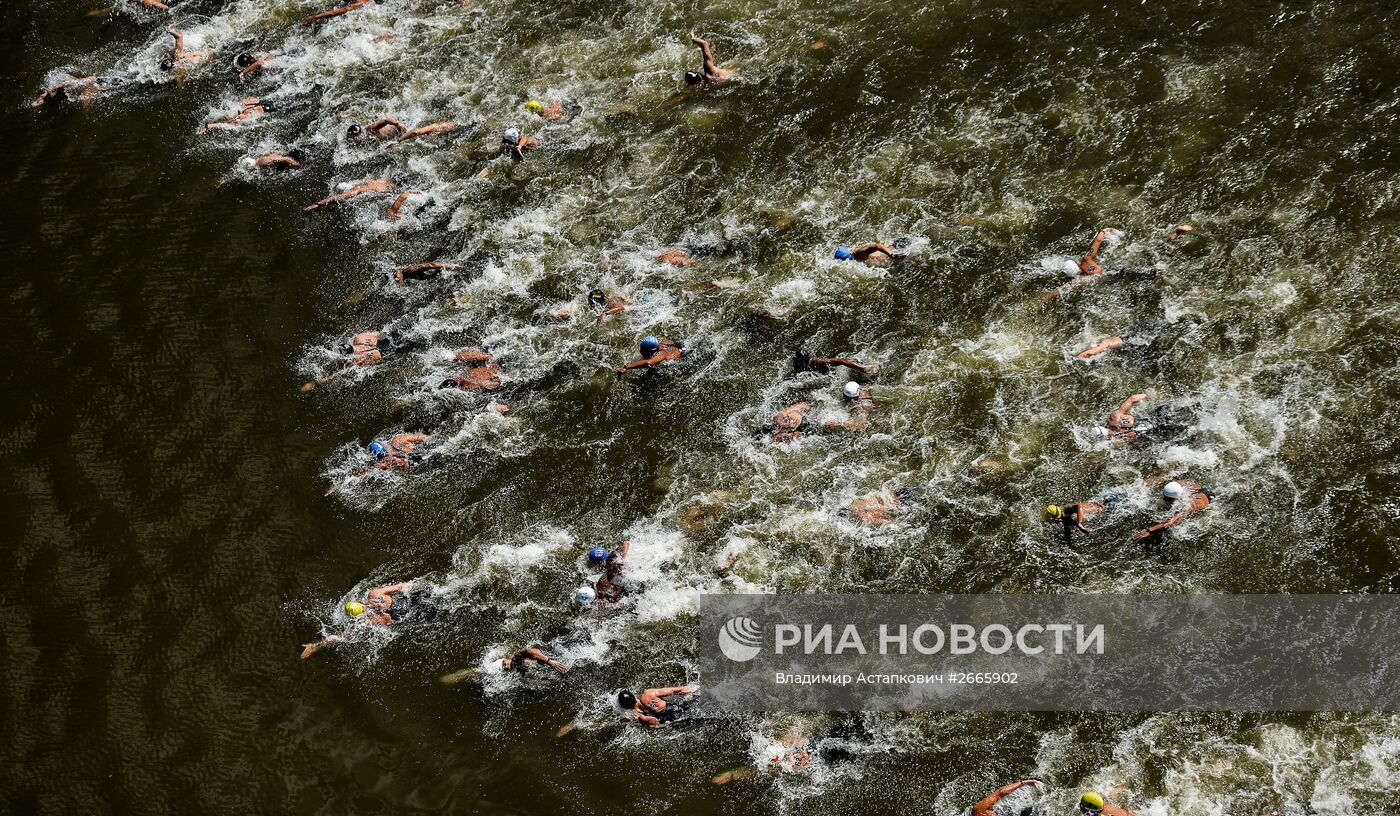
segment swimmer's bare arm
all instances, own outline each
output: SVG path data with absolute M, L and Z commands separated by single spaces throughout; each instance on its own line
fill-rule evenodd
M 396 141 L 390 143 L 385 147 L 392 147 L 400 143 L 429 134 L 442 131 L 450 131 L 456 127 L 456 122 L 450 120 L 431 124 L 418 127 L 403 133 Z
M 184 43 L 183 35 L 176 31 L 172 25 L 167 27 L 167 31 L 174 39 L 173 59 L 177 62 L 181 60 L 184 55 L 183 43 Z
M 530 658 L 545 664 L 562 674 L 568 672 L 568 667 L 564 665 L 559 661 L 549 657 L 540 650 L 533 647 L 528 647 L 523 650 Z
M 398 133 L 403 134 L 409 130 L 402 124 L 396 120 L 390 118 L 386 118 L 377 121 L 367 126 L 366 130 L 377 137 L 383 137 L 383 130 L 391 127 L 396 129 Z
M 1130 396 L 1116 409 L 1110 415 L 1109 420 L 1111 425 L 1118 425 L 1124 417 L 1128 415 L 1136 404 L 1146 399 L 1146 393 L 1138 393 Z
M 972 807 L 971 816 L 993 816 L 995 805 L 1004 797 L 1026 786 L 1042 787 L 1042 783 L 1036 780 L 1021 780 L 1000 787 L 989 794 Z
M 877 252 L 881 253 L 892 259 L 896 259 L 905 257 L 905 253 L 898 252 L 883 243 L 875 242 L 871 242 L 853 251 L 853 256 L 859 259 L 867 258 Z
M 811 365 L 839 365 L 866 373 L 871 373 L 871 367 L 862 364 L 850 358 L 837 358 L 813 358 L 810 362 Z
M 1132 812 L 1111 804 L 1105 803 L 1103 810 L 1101 812 L 1101 816 L 1133 816 Z
M 260 70 L 268 62 L 273 58 L 269 55 L 258 59 L 239 72 L 240 83 L 246 82 L 247 76 Z
M 151 8 L 164 11 L 169 11 L 168 5 L 157 0 L 140 0 L 141 5 L 147 8 Z
M 394 271 L 394 278 L 396 282 L 401 283 L 408 279 L 417 277 L 423 272 L 431 270 L 453 270 L 462 269 L 460 265 L 442 262 L 427 262 L 401 268 Z
M 373 0 L 353 0 L 340 7 L 308 16 L 302 20 L 302 25 L 309 25 L 314 22 L 339 16 L 350 12 L 367 4 Z
M 608 316 L 623 313 L 626 309 L 628 305 L 627 301 L 620 298 L 614 298 L 610 304 L 606 306 L 596 319 L 595 323 L 602 323 Z
M 650 715 L 638 713 L 637 718 L 638 722 L 651 727 L 658 727 L 662 724 L 659 719 Z
M 256 163 L 259 168 L 272 168 L 274 167 L 292 169 L 296 169 L 301 167 L 301 163 L 289 156 L 278 154 L 268 154 L 257 159 Z
M 409 197 L 420 192 L 416 190 L 409 190 L 400 194 L 390 206 L 386 212 L 385 216 L 386 220 L 396 220 L 402 217 L 401 210 Z
M 711 76 L 721 75 L 722 71 L 715 62 L 712 55 L 711 47 L 707 41 L 698 37 L 692 31 L 689 36 L 692 43 L 698 45 L 702 52 L 703 62 L 703 70 L 706 75 Z
M 655 366 L 670 360 L 658 352 L 651 357 L 631 362 L 624 365 L 615 370 L 619 378 L 626 372 L 631 370 Z
M 698 686 L 692 686 L 688 685 L 677 687 L 666 687 L 648 690 L 648 693 L 657 697 L 664 697 L 683 694 L 691 694 L 698 690 Z
M 1107 351 L 1121 347 L 1124 341 L 1120 336 L 1114 336 L 1098 342 L 1075 355 L 1078 359 L 1085 359 L 1105 353 Z
M 1097 256 L 1103 243 L 1106 230 L 1100 230 L 1096 235 L 1092 243 L 1088 254 L 1080 261 L 1079 266 L 1080 274 L 1089 276 L 1102 274 L 1102 268 L 1097 261 Z

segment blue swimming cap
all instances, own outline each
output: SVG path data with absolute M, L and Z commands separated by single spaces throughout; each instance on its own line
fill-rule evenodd
M 369 444 L 369 449 L 376 457 L 381 458 L 388 454 L 388 447 L 384 442 L 376 441 Z
M 588 551 L 588 560 L 593 563 L 598 563 L 606 561 L 609 556 L 609 551 L 604 546 L 598 546 Z
M 842 246 L 836 249 L 834 254 L 835 260 L 849 260 L 853 258 L 853 253 L 849 248 Z
M 659 351 L 660 346 L 659 340 L 654 336 L 649 335 L 640 340 L 640 348 L 642 355 L 649 356 Z

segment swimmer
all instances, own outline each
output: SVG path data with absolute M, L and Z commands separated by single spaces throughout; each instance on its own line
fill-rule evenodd
M 163 11 L 169 11 L 169 6 L 159 0 L 137 0 L 142 7 Z
M 558 123 L 564 123 L 569 121 L 581 111 L 581 106 L 572 104 L 568 110 L 560 101 L 552 101 L 546 105 L 536 100 L 528 100 L 524 106 L 525 110 L 535 114 L 548 121 Z
M 591 308 L 599 309 L 600 313 L 597 316 L 595 323 L 600 324 L 610 315 L 623 313 L 630 305 L 627 300 L 618 295 L 608 297 L 602 289 L 596 289 L 589 292 L 588 299 Z
M 692 700 L 667 700 L 666 698 L 693 694 L 698 690 L 698 686 L 687 686 L 646 689 L 638 696 L 626 690 L 618 691 L 617 702 L 624 712 L 635 713 L 635 720 L 641 723 L 653 727 L 676 722 L 685 714 Z
M 386 149 L 390 149 L 404 142 L 434 133 L 451 131 L 456 128 L 457 123 L 451 120 L 447 120 L 417 127 L 405 132 L 401 130 L 402 135 L 386 144 Z
M 414 582 L 402 582 L 370 589 L 363 603 L 353 600 L 347 601 L 344 605 L 345 612 L 360 625 L 394 625 L 414 617 L 429 615 L 433 610 L 433 591 L 431 587 L 414 588 Z M 322 648 L 347 639 L 342 635 L 331 635 L 319 641 L 304 644 L 300 656 L 303 661 Z
M 1078 809 L 1081 814 L 1089 814 L 1089 816 L 1133 816 L 1132 812 L 1107 802 L 1102 795 L 1096 792 L 1090 791 L 1083 794 L 1078 804 Z
M 628 593 L 627 582 L 624 575 L 625 567 L 625 558 L 630 548 L 630 540 L 624 540 L 615 551 L 608 554 L 604 562 L 604 573 L 594 585 L 594 598 L 599 601 L 610 603 L 615 603 Z
M 797 403 L 786 408 L 776 414 L 770 424 L 760 428 L 760 434 L 769 436 L 772 442 L 776 444 L 781 444 L 799 439 L 804 435 L 813 432 L 806 415 L 810 409 L 810 403 Z
M 346 14 L 358 9 L 373 5 L 377 0 L 349 0 L 345 4 L 337 8 L 311 15 L 302 20 L 302 25 L 308 25 L 323 20 Z
M 1168 234 L 1170 239 L 1175 240 L 1179 239 L 1195 231 L 1194 227 L 1186 222 L 1171 229 Z
M 260 71 L 274 56 L 270 54 L 255 58 L 252 54 L 240 53 L 235 59 L 235 65 L 239 70 L 238 76 L 240 83 L 246 83 L 248 77 Z
M 834 259 L 842 261 L 853 260 L 868 264 L 879 264 L 891 259 L 898 259 L 906 257 L 907 253 L 899 252 L 884 244 L 876 242 L 872 242 L 853 249 L 841 246 L 834 251 Z
M 72 101 L 89 102 L 99 94 L 104 86 L 104 81 L 95 76 L 89 76 L 54 85 L 47 89 L 31 102 L 31 107 L 40 107 L 50 101 Z
M 196 131 L 202 133 L 217 129 L 233 129 L 242 124 L 267 112 L 274 110 L 274 106 L 270 100 L 265 100 L 255 97 L 249 97 L 241 100 L 239 104 L 239 113 L 227 119 L 206 123 Z
M 501 382 L 497 376 L 503 369 L 488 352 L 474 348 L 466 348 L 455 351 L 454 362 L 467 368 L 467 370 L 443 381 L 438 388 L 449 388 L 454 387 L 465 390 L 493 390 L 501 388 Z
M 699 47 L 703 56 L 702 72 L 687 71 L 684 76 L 686 84 L 703 88 L 718 87 L 728 83 L 733 79 L 734 71 L 718 67 L 713 58 L 711 47 L 707 41 L 698 37 L 692 31 L 689 36 L 691 42 Z
M 851 420 L 829 420 L 824 423 L 824 427 L 830 429 L 860 430 L 868 426 L 868 416 L 878 408 L 870 390 L 862 387 L 854 381 L 849 381 L 842 388 L 842 399 L 855 418 Z
M 1136 404 L 1146 399 L 1146 394 L 1141 393 L 1130 396 L 1110 414 L 1106 427 L 1095 427 L 1094 432 L 1096 437 L 1102 440 L 1107 440 L 1111 442 L 1130 442 L 1136 440 L 1140 432 L 1145 432 L 1149 428 L 1139 428 L 1136 419 L 1131 412 Z
M 1112 232 L 1117 232 L 1109 227 L 1101 230 L 1095 235 L 1088 254 L 1081 258 L 1078 264 L 1078 271 L 1081 276 L 1094 276 L 1102 274 L 1103 270 L 1098 261 L 1098 255 L 1106 237 Z
M 530 663 L 537 663 L 548 666 L 561 674 L 566 673 L 569 668 L 562 663 L 550 657 L 537 648 L 533 647 L 526 647 L 505 658 L 495 661 L 495 667 L 503 673 L 512 671 L 523 672 Z
M 1086 535 L 1092 535 L 1093 531 L 1084 526 L 1084 522 L 1106 511 L 1111 512 L 1125 499 L 1124 493 L 1110 492 L 1091 500 L 1061 505 L 1050 504 L 1045 507 L 1044 516 L 1047 521 L 1062 523 L 1064 543 L 1070 545 L 1072 538 L 1072 534 L 1075 528 Z
M 337 193 L 305 207 L 304 211 L 309 212 L 328 205 L 341 203 L 362 195 L 373 193 L 393 192 L 395 186 L 394 181 L 387 179 L 371 179 L 352 183 L 344 182 L 337 186 Z
M 1211 505 L 1215 497 L 1213 492 L 1199 483 L 1188 479 L 1178 479 L 1164 484 L 1162 494 L 1165 505 L 1170 507 L 1180 500 L 1185 499 L 1186 505 L 1161 522 L 1138 532 L 1134 536 L 1134 540 L 1141 540 L 1160 535 L 1164 531 L 1203 511 Z
M 418 195 L 422 195 L 421 191 L 415 190 L 409 190 L 401 193 L 394 201 L 387 210 L 384 216 L 385 220 L 391 221 L 400 220 L 403 216 L 401 210 L 411 196 Z
M 1036 793 L 1043 794 L 1045 787 L 1042 782 L 1032 779 L 1027 779 L 1001 786 L 973 805 L 970 816 L 995 816 L 995 805 L 1004 797 L 1023 788 L 1029 787 L 1034 789 Z M 1032 809 L 1026 808 L 1021 811 L 1021 816 L 1028 816 Z
M 430 439 L 426 434 L 405 434 L 394 435 L 387 444 L 377 441 L 370 444 L 369 449 L 378 461 L 376 467 L 382 470 L 407 469 L 421 460 L 423 454 L 415 453 L 416 446 Z
M 262 171 L 272 171 L 300 169 L 307 157 L 304 150 L 296 148 L 286 154 L 270 153 L 259 157 L 253 161 L 253 168 Z
M 659 338 L 649 335 L 641 339 L 639 344 L 640 352 L 643 359 L 628 363 L 616 369 L 615 373 L 619 379 L 629 370 L 656 366 L 664 363 L 681 359 L 682 355 L 682 345 L 667 338 Z
M 393 274 L 394 282 L 402 284 L 409 280 L 430 280 L 438 278 L 443 270 L 461 270 L 461 265 L 443 262 L 427 262 L 394 269 Z
M 1094 344 L 1075 355 L 1076 359 L 1091 359 L 1112 350 L 1121 348 L 1125 343 L 1136 342 L 1150 343 L 1156 336 L 1165 323 L 1154 321 L 1148 321 L 1134 327 L 1122 335 L 1106 338 Z
M 657 256 L 658 261 L 678 267 L 684 267 L 693 265 L 697 263 L 695 259 L 689 256 L 682 250 L 673 248 L 664 252 Z
M 339 351 L 351 358 L 348 367 L 361 367 L 377 364 L 386 356 L 406 346 L 400 333 L 396 332 L 385 333 L 377 331 L 367 331 L 355 335 L 349 344 L 343 345 Z
M 183 35 L 175 30 L 172 25 L 167 27 L 167 31 L 174 39 L 174 45 L 171 58 L 164 59 L 160 65 L 161 70 L 167 72 L 171 71 L 178 67 L 194 67 L 210 60 L 213 56 L 213 52 L 209 50 L 185 51 Z
M 856 522 L 873 526 L 880 526 L 890 523 L 893 515 L 906 505 L 922 501 L 924 492 L 922 488 L 914 486 L 900 487 L 889 494 L 880 495 L 855 501 L 848 507 L 838 511 L 838 516 L 852 519 Z
M 514 160 L 523 162 L 525 149 L 537 149 L 540 145 L 539 139 L 523 134 L 516 128 L 509 128 L 502 134 L 502 143 L 508 149 Z
M 352 124 L 347 130 L 347 135 L 351 138 L 357 138 L 367 132 L 380 139 L 387 139 L 391 137 L 386 132 L 393 130 L 400 135 L 408 132 L 408 128 L 393 118 L 382 118 L 362 128 L 356 124 Z
M 833 367 L 842 366 L 867 374 L 874 374 L 879 369 L 875 366 L 868 366 L 860 363 L 854 359 L 841 357 L 814 357 L 805 349 L 799 349 L 793 354 L 792 363 L 794 375 L 809 371 L 814 373 L 823 374 L 830 373 Z

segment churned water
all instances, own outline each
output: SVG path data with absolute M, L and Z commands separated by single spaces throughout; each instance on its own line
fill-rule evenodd
M 1093 786 L 1144 814 L 1385 813 L 1400 810 L 1400 719 L 1390 714 L 946 714 L 731 717 L 655 733 L 617 726 L 611 691 L 695 680 L 694 599 L 703 592 L 1392 592 L 1400 565 L 1396 445 L 1400 295 L 1397 12 L 1377 3 L 1188 2 L 524 3 L 387 0 L 312 27 L 297 21 L 331 5 L 299 0 L 187 0 L 171 10 L 33 1 L 5 14 L 3 206 L 6 494 L 13 513 L 4 549 L 1 810 L 18 813 L 957 812 L 1012 778 L 1045 778 L 1053 811 Z M 864 381 L 879 404 L 867 427 L 774 446 L 755 433 L 781 408 L 807 401 L 815 422 L 844 418 L 840 375 L 788 375 L 796 347 L 879 365 Z M 439 616 L 297 660 L 299 645 L 343 625 L 342 601 L 381 583 L 417 578 L 439 585 Z M 578 613 L 572 590 L 590 577 L 582 552 L 627 538 L 633 594 L 618 610 Z M 1159 516 L 1152 478 L 1191 477 L 1217 492 L 1213 508 L 1148 549 L 1130 537 Z M 1038 518 L 1042 507 L 1113 490 L 1127 498 L 1093 536 L 1067 544 Z M 1152 443 L 1110 450 L 1092 432 L 1126 395 L 1172 422 Z M 413 470 L 362 477 L 368 443 L 402 431 L 429 434 L 429 455 Z M 491 396 L 438 387 L 466 345 L 497 357 L 504 386 Z M 526 644 L 541 644 L 575 667 L 564 678 L 485 675 L 488 662 Z M 646 333 L 682 340 L 694 353 L 670 369 L 615 378 Z M 344 376 L 340 345 L 365 330 L 399 331 L 408 348 Z M 704 35 L 740 81 L 695 95 L 679 79 L 700 64 L 689 31 Z M 839 514 L 852 502 L 913 485 L 922 496 L 880 527 Z M 383 117 L 457 127 L 395 146 L 346 133 Z M 800 769 L 769 761 L 787 739 L 831 735 L 843 748 Z M 895 242 L 909 257 L 880 267 L 833 260 L 835 246 Z M 390 179 L 394 190 L 307 214 L 302 207 L 360 179 Z M 1104 226 L 1122 230 L 1099 257 L 1109 275 L 1076 281 L 1065 274 Z M 42 89 L 94 75 L 104 83 L 95 98 L 29 107 Z M 170 24 L 211 60 L 165 73 Z M 433 259 L 460 265 L 436 280 L 394 284 L 391 269 Z M 264 175 L 243 160 L 299 148 L 302 170 Z M 521 163 L 502 154 L 500 133 L 513 126 L 542 141 Z M 596 287 L 633 306 L 597 325 L 585 298 Z M 1138 325 L 1149 329 L 1093 363 L 1073 354 Z M 230 129 L 196 130 L 237 113 L 245 96 L 272 108 Z M 524 109 L 526 100 L 558 101 L 576 116 L 552 123 Z M 233 60 L 242 52 L 272 59 L 241 83 Z M 657 260 L 675 247 L 696 259 L 687 267 Z

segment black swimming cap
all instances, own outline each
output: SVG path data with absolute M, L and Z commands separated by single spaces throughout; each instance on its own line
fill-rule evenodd
M 439 385 L 439 389 L 443 389 L 455 387 L 457 384 L 455 379 L 446 379 Z
M 236 66 L 240 68 L 246 68 L 253 64 L 256 60 L 251 54 L 245 53 L 240 53 L 235 59 Z
M 588 293 L 588 299 L 593 302 L 602 303 L 606 298 L 604 291 L 600 289 L 594 289 Z
M 623 690 L 618 693 L 617 699 L 620 706 L 625 710 L 630 710 L 635 708 L 637 703 L 636 697 L 629 690 Z
M 360 125 L 356 124 L 351 124 L 347 130 L 347 136 L 351 138 L 355 138 L 361 135 L 362 129 Z
M 170 58 L 165 58 L 160 64 L 160 70 L 167 72 L 171 71 L 175 66 L 175 61 Z
M 690 85 L 696 85 L 701 84 L 703 78 L 701 74 L 693 71 L 687 71 L 684 78 L 686 83 Z
M 266 112 L 273 112 L 276 108 L 276 104 L 280 104 L 267 99 L 260 99 L 257 104 Z
M 286 155 L 299 163 L 305 163 L 307 159 L 306 151 L 302 147 L 298 147 L 291 150 Z

